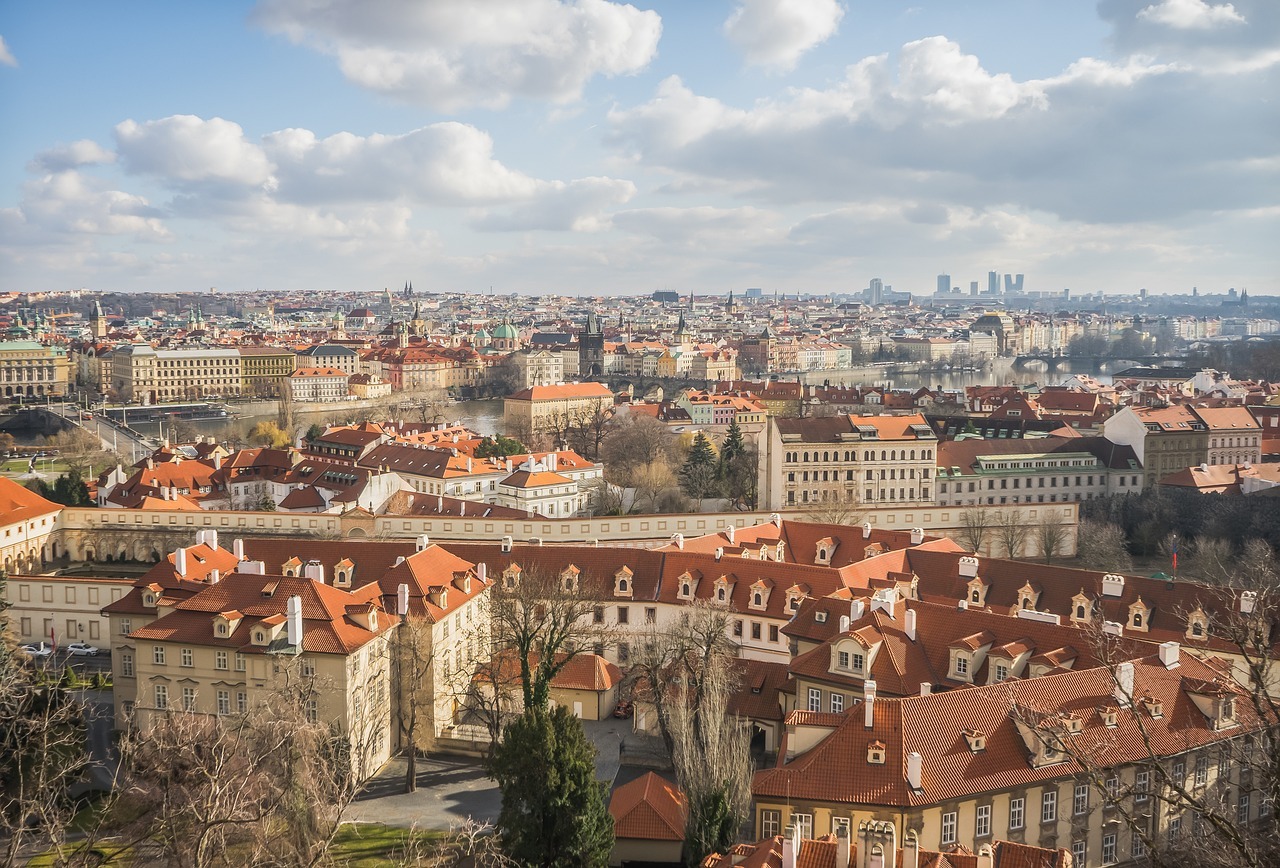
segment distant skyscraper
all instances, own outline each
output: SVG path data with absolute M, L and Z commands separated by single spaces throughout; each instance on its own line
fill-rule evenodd
M 979 282 L 975 280 L 970 282 L 970 296 L 977 296 L 979 293 Z
M 1023 274 L 1019 274 L 1013 275 L 1005 273 L 1004 278 L 1005 295 L 1013 294 L 1020 295 L 1023 291 Z
M 951 289 L 951 276 L 948 274 L 941 274 L 937 276 L 936 293 L 940 295 L 950 294 Z
M 989 271 L 988 276 L 987 293 L 991 295 L 998 295 L 1000 290 L 999 281 L 999 274 L 995 271 Z

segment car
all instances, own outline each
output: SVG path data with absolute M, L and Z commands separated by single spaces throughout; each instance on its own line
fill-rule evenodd
M 39 658 L 46 658 L 51 656 L 53 652 L 52 648 L 49 644 L 42 642 L 25 644 L 20 646 L 20 650 L 32 657 Z
M 66 647 L 67 652 L 72 656 L 96 656 L 100 653 L 102 649 L 84 642 L 71 642 Z

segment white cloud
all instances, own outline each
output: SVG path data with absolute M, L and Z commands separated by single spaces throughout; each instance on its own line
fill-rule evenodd
M 18 63 L 5 41 L 4 37 L 0 34 L 0 65 L 12 67 L 17 67 Z
M 402 0 L 373 4 L 360 0 L 263 0 L 254 15 L 262 27 L 336 57 L 344 76 L 360 86 L 402 100 L 450 110 L 472 105 L 499 108 L 516 96 L 562 103 L 576 99 L 592 77 L 632 74 L 644 69 L 655 55 L 662 28 L 659 14 L 606 0 L 488 0 L 482 3 L 460 3 L 455 0 Z
M 1245 23 L 1245 18 L 1237 11 L 1232 3 L 1212 5 L 1202 0 L 1161 0 L 1161 2 L 1147 6 L 1138 12 L 1138 17 L 1171 27 L 1184 30 L 1209 29 L 1225 24 L 1238 24 Z
M 51 172 L 58 172 L 83 166 L 108 164 L 115 161 L 117 155 L 91 140 L 86 139 L 73 142 L 68 145 L 59 145 L 38 153 L 28 166 L 29 171 L 34 173 Z
M 748 63 L 785 70 L 792 69 L 803 54 L 833 36 L 845 12 L 838 0 L 741 0 L 724 24 L 724 33 L 743 53 Z
M 242 128 L 238 124 L 217 117 L 207 120 L 189 115 L 176 115 L 138 124 L 133 120 L 123 121 L 115 127 L 118 151 L 127 169 L 138 174 L 153 175 L 181 184 L 212 182 L 248 187 L 263 185 L 269 181 L 271 167 L 261 148 L 245 139 Z

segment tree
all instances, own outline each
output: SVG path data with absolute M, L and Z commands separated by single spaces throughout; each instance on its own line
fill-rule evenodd
M 735 841 L 739 829 L 746 818 L 750 799 L 751 762 L 748 731 L 743 721 L 730 712 L 730 703 L 740 683 L 735 644 L 728 639 L 730 614 L 726 608 L 703 602 L 685 608 L 679 621 L 667 628 L 652 630 L 640 645 L 629 678 L 654 705 L 659 731 L 671 755 L 678 782 L 685 794 L 688 807 L 685 834 L 686 857 L 689 865 L 698 865 L 709 852 L 723 851 Z
M 1054 558 L 1061 554 L 1065 548 L 1068 541 L 1070 531 L 1059 515 L 1047 515 L 1036 525 L 1034 534 L 1036 546 L 1044 560 L 1045 564 L 1051 564 Z
M 1082 518 L 1078 527 L 1077 555 L 1080 567 L 1117 573 L 1129 573 L 1133 571 L 1133 562 L 1126 546 L 1124 532 L 1119 526 L 1111 522 Z
M 994 518 L 994 530 L 997 541 L 1006 558 L 1019 558 L 1030 535 L 1031 528 L 1025 520 L 1022 513 L 1016 509 L 1005 509 L 996 511 Z
M 503 796 L 498 825 L 506 853 L 521 865 L 571 868 L 607 865 L 614 838 L 612 820 L 606 806 L 606 785 L 595 780 L 595 751 L 583 732 L 581 722 L 564 706 L 554 708 L 530 707 L 507 727 L 491 761 L 491 769 Z
M 986 539 L 993 526 L 995 517 L 984 506 L 973 506 L 962 511 L 960 517 L 960 527 L 956 535 L 957 541 L 976 554 L 981 554 Z
M 695 503 L 695 508 L 700 509 L 703 500 L 715 493 L 717 487 L 716 470 L 716 457 L 709 440 L 702 432 L 698 432 L 688 456 L 680 471 L 681 488 Z
M 256 445 L 279 449 L 283 449 L 290 445 L 290 437 L 287 431 L 282 429 L 275 420 L 267 420 L 255 424 L 248 434 L 248 440 Z

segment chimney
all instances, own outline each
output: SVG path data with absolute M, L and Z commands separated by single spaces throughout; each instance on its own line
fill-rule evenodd
M 799 828 L 794 825 L 789 825 L 785 828 L 782 844 L 782 868 L 797 868 L 798 858 L 801 842 Z
M 301 597 L 296 595 L 288 598 L 286 606 L 287 630 L 288 644 L 296 649 L 301 650 L 303 634 Z
M 678 550 L 683 550 L 684 546 L 684 537 L 682 533 L 676 533 L 671 536 L 671 541 Z
M 904 622 L 905 633 L 910 641 L 915 642 L 917 630 L 917 613 L 915 609 L 907 609 L 905 613 Z
M 734 545 L 735 541 L 735 533 L 736 529 L 733 524 L 725 526 L 724 533 L 729 543 Z
M 922 755 L 918 752 L 913 751 L 907 754 L 907 781 L 913 790 L 920 790 L 922 777 Z
M 848 826 L 841 826 L 836 829 L 835 835 L 836 837 L 836 847 L 835 860 L 833 868 L 851 868 L 851 847 L 850 832 Z
M 858 621 L 864 616 L 865 606 L 863 599 L 855 599 L 851 601 L 850 610 L 850 620 L 854 622 Z
M 910 532 L 911 545 L 919 545 L 923 542 L 924 536 L 924 532 L 923 528 L 917 527 L 913 527 Z
M 408 609 L 409 587 L 406 583 L 402 583 L 398 586 L 397 597 L 397 614 L 402 618 L 406 617 Z
M 309 560 L 304 567 L 303 575 L 305 578 L 324 583 L 325 579 L 324 572 L 324 566 L 317 560 Z
M 1179 665 L 1180 649 L 1179 643 L 1175 641 L 1166 641 L 1159 646 L 1159 659 L 1166 669 L 1173 669 Z
M 180 547 L 174 552 L 175 557 L 174 562 L 176 574 L 181 578 L 185 578 L 187 573 L 187 567 L 186 552 L 185 548 Z
M 870 522 L 865 522 L 862 526 L 862 534 L 864 539 L 869 539 L 871 535 L 872 529 Z
M 244 547 L 244 541 L 240 538 L 233 539 L 232 550 L 233 554 L 236 558 L 238 563 L 245 560 Z
M 864 697 L 865 715 L 864 724 L 867 729 L 873 728 L 874 724 L 874 706 L 877 688 L 877 682 L 873 679 L 869 679 L 864 682 Z
M 1113 694 L 1118 704 L 1124 707 L 1131 707 L 1134 690 L 1134 664 L 1130 662 L 1125 662 L 1117 665 L 1114 673 L 1115 687 Z
M 216 569 L 211 569 L 207 577 L 207 582 L 210 584 L 217 584 L 220 580 L 220 570 Z
M 417 536 L 416 547 L 416 551 L 420 552 L 429 547 L 429 537 L 425 534 Z

